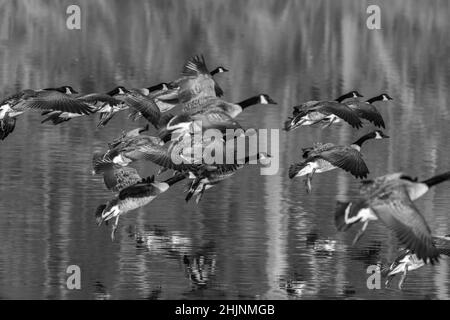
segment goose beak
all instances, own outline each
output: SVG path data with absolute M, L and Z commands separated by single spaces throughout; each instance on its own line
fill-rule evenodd
M 383 133 L 381 134 L 382 138 L 385 138 L 386 139 L 391 137 Z

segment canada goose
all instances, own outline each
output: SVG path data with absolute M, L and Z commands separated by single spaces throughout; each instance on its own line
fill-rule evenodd
M 275 105 L 277 104 L 269 95 L 265 94 L 260 94 L 251 97 L 240 102 L 236 103 L 231 103 L 219 98 L 215 97 L 208 97 L 202 100 L 198 104 L 186 106 L 183 107 L 183 112 L 186 113 L 193 114 L 201 112 L 222 111 L 226 113 L 231 117 L 234 118 L 238 115 L 245 109 L 251 106 L 259 104 L 264 105 L 268 105 L 270 104 Z
M 146 153 L 141 151 L 141 147 L 145 147 L 145 150 L 155 149 L 159 150 L 161 145 L 164 143 L 157 137 L 142 135 L 141 134 L 133 136 L 126 136 L 121 139 L 117 139 L 110 144 L 110 149 L 100 157 L 96 154 L 94 154 L 94 170 L 97 174 L 103 172 L 102 168 L 106 165 L 113 164 L 124 167 L 133 162 L 146 159 L 147 155 Z
M 323 122 L 327 122 L 327 127 L 334 123 L 339 123 L 342 119 L 355 128 L 362 128 L 362 123 L 355 111 L 354 111 L 346 105 L 341 102 L 346 99 L 359 97 L 363 96 L 356 91 L 352 91 L 339 97 L 333 101 L 309 101 L 304 103 L 299 106 L 294 106 L 293 115 L 285 123 L 285 131 L 291 131 L 301 126 L 308 126 Z
M 133 129 L 127 132 L 122 131 L 122 135 L 112 141 L 113 142 L 108 143 L 109 150 L 110 149 L 112 149 L 122 143 L 129 140 L 130 138 L 134 138 L 139 136 L 142 135 L 140 134 L 149 130 L 149 124 L 147 124 L 143 127 L 141 127 Z
M 78 93 L 71 87 L 69 86 L 64 86 L 57 88 L 51 88 L 36 90 L 27 89 L 6 98 L 0 104 L 0 126 L 2 129 L 2 136 L 5 138 L 15 129 L 15 122 L 9 118 L 15 118 L 22 114 L 28 110 L 35 109 L 57 111 L 61 111 L 71 113 L 84 114 L 88 114 L 92 113 L 91 108 L 85 103 L 72 98 L 70 95 Z M 7 119 L 5 123 L 5 118 Z
M 311 192 L 311 181 L 314 173 L 321 173 L 340 168 L 349 172 L 357 178 L 364 178 L 368 175 L 369 171 L 362 157 L 361 150 L 363 143 L 371 139 L 384 139 L 389 137 L 379 130 L 375 130 L 361 137 L 349 146 L 335 145 L 331 143 L 322 144 L 320 143 L 316 144 L 312 147 L 303 149 L 303 155 L 304 161 L 291 165 L 289 169 L 289 178 L 292 179 L 298 177 L 307 175 L 306 184 L 307 192 Z
M 193 114 L 183 113 L 173 117 L 169 116 L 165 118 L 170 119 L 166 124 L 160 123 L 161 128 L 158 135 L 162 140 L 166 142 L 171 139 L 175 139 L 186 134 L 193 134 L 196 132 L 205 132 L 206 130 L 215 129 L 221 131 L 224 135 L 228 134 L 228 129 L 237 130 L 243 127 L 227 113 L 221 110 L 211 109 L 213 110 L 203 109 L 202 111 Z
M 242 163 L 233 165 L 202 166 L 190 171 L 189 174 L 189 178 L 194 180 L 190 184 L 187 195 L 185 199 L 187 203 L 193 196 L 196 196 L 196 203 L 199 203 L 205 191 L 211 188 L 215 185 L 224 180 L 232 176 L 240 169 L 252 159 L 248 156 L 243 159 Z M 256 160 L 265 161 L 265 159 L 269 159 L 270 155 L 263 153 L 258 153 L 256 156 Z
M 104 126 L 110 119 L 109 114 L 117 112 L 127 108 L 123 102 L 113 97 L 115 95 L 120 93 L 120 87 L 119 87 L 107 93 L 92 93 L 83 95 L 76 97 L 76 100 L 83 102 L 91 107 L 92 113 L 100 113 L 100 120 L 97 126 Z M 40 122 L 43 123 L 50 121 L 55 125 L 65 122 L 77 117 L 83 116 L 83 114 L 65 112 L 61 111 L 45 111 L 41 114 L 48 117 Z
M 191 103 L 196 103 L 195 100 L 207 97 L 220 97 L 223 95 L 223 91 L 212 76 L 207 67 L 203 56 L 194 56 L 184 65 L 181 78 L 169 83 L 169 89 L 167 92 L 157 96 L 155 102 L 161 110 L 167 111 L 179 104 L 189 105 Z M 213 74 L 229 71 L 223 67 L 219 67 L 213 70 Z
M 337 208 L 335 214 L 335 219 L 337 230 L 344 231 L 357 222 L 363 223 L 362 229 L 357 234 L 353 242 L 355 244 L 367 228 L 369 221 L 379 220 L 395 232 L 399 240 L 419 258 L 432 263 L 438 259 L 439 253 L 432 242 L 431 231 L 425 220 L 414 204 L 413 201 L 425 194 L 431 187 L 445 181 L 450 180 L 450 171 L 420 182 L 401 173 L 390 174 L 371 180 L 363 182 L 360 192 L 362 199 L 352 202 L 338 202 Z
M 128 212 L 144 206 L 151 202 L 153 200 L 160 194 L 168 190 L 170 186 L 186 178 L 185 174 L 178 174 L 162 182 L 155 181 L 153 176 L 142 180 L 139 182 L 120 190 L 119 194 L 107 203 L 99 206 L 95 212 L 97 223 L 99 226 L 104 222 L 108 221 L 111 219 L 115 218 L 111 234 L 111 238 L 114 242 L 115 233 L 117 229 L 120 216 Z
M 401 291 L 405 280 L 409 271 L 417 270 L 426 264 L 424 260 L 418 258 L 416 254 L 412 253 L 410 249 L 402 249 L 401 252 L 393 262 L 387 266 L 383 267 L 381 271 L 382 275 L 387 277 L 385 284 L 387 287 L 396 275 L 402 273 L 401 278 L 398 283 L 398 287 Z M 436 248 L 439 252 L 441 254 L 449 256 L 450 254 L 450 234 L 445 236 L 433 236 L 433 243 Z
M 385 94 L 381 94 L 365 101 L 359 101 L 355 99 L 343 102 L 347 106 L 356 111 L 359 117 L 373 123 L 375 126 L 385 128 L 385 124 L 383 119 L 381 115 L 373 104 L 374 102 L 379 101 L 386 101 L 393 100 L 389 95 Z
M 158 128 L 161 116 L 161 112 L 155 102 L 153 98 L 146 96 L 142 94 L 137 90 L 128 90 L 122 87 L 122 94 L 116 96 L 116 98 L 124 102 L 127 106 L 140 112 L 143 117 L 156 128 Z
M 161 113 L 165 112 L 169 110 L 174 106 L 170 105 L 168 109 L 164 107 L 167 105 L 165 104 L 157 103 L 157 102 L 156 98 L 161 95 L 168 92 L 170 90 L 169 88 L 169 84 L 164 82 L 163 82 L 156 85 L 150 87 L 138 89 L 134 89 L 136 90 L 143 95 L 148 97 L 149 98 L 154 99 L 154 101 L 160 110 Z M 132 121 L 136 121 L 142 117 L 142 115 L 139 111 L 135 109 L 131 109 L 131 110 L 128 116 Z
M 97 174 L 102 173 L 105 186 L 107 187 L 107 189 L 112 191 L 117 192 L 127 187 L 135 184 L 142 180 L 138 173 L 136 169 L 131 167 L 123 167 L 116 164 L 110 161 L 105 161 L 105 155 L 100 152 L 95 152 L 93 159 L 93 168 L 94 166 L 93 174 Z

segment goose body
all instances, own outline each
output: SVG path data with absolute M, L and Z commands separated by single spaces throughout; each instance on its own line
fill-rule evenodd
M 191 103 L 195 103 L 196 100 L 208 97 L 220 97 L 223 95 L 223 91 L 214 79 L 213 76 L 218 73 L 227 72 L 228 70 L 222 67 L 217 68 L 211 72 L 209 72 L 203 56 L 194 56 L 183 66 L 182 77 L 168 84 L 169 89 L 168 91 L 156 97 L 155 102 L 161 110 L 167 111 L 181 103 L 189 105 Z
M 185 199 L 188 202 L 192 197 L 196 196 L 196 203 L 199 203 L 205 191 L 211 188 L 222 181 L 231 177 L 240 169 L 241 169 L 250 161 L 250 157 L 246 157 L 240 164 L 230 165 L 219 165 L 214 168 L 200 167 L 190 171 L 189 174 L 193 180 L 189 187 L 187 195 Z M 264 160 L 271 157 L 264 153 L 259 153 L 255 156 L 257 160 Z
M 237 103 L 231 103 L 219 98 L 215 97 L 209 97 L 197 104 L 193 105 L 183 106 L 183 113 L 193 114 L 205 112 L 211 112 L 215 111 L 220 112 L 224 112 L 232 118 L 236 117 L 245 109 L 251 106 L 259 104 L 264 105 L 272 104 L 276 105 L 277 104 L 271 97 L 266 94 L 261 94 L 254 96 Z
M 117 140 L 110 144 L 110 149 L 100 157 L 98 155 L 94 155 L 94 171 L 97 173 L 101 173 L 105 164 L 113 164 L 124 167 L 135 161 L 144 160 L 147 158 L 147 153 L 142 151 L 144 147 L 147 152 L 152 149 L 159 150 L 163 142 L 157 137 L 142 135 L 138 135 L 126 136 L 121 139 Z
M 349 107 L 357 113 L 359 117 L 373 123 L 376 127 L 385 128 L 385 124 L 383 118 L 377 109 L 373 104 L 374 102 L 381 101 L 386 101 L 393 100 L 389 95 L 385 94 L 381 94 L 366 101 L 361 101 L 354 99 L 342 102 Z
M 139 208 L 145 206 L 155 199 L 157 196 L 166 191 L 174 184 L 186 178 L 184 174 L 179 174 L 162 182 L 155 181 L 153 176 L 126 187 L 120 190 L 117 196 L 115 197 L 107 203 L 99 206 L 96 211 L 96 217 L 98 225 L 115 218 L 111 235 L 112 240 L 114 240 L 115 233 L 117 229 L 120 216 L 128 212 Z
M 361 121 L 355 111 L 350 108 L 346 105 L 342 103 L 342 101 L 349 98 L 359 97 L 361 96 L 357 91 L 353 91 L 339 97 L 333 101 L 309 101 L 297 106 L 293 107 L 293 115 L 285 123 L 285 131 L 291 131 L 301 126 L 308 126 L 320 123 L 328 123 L 327 126 L 328 126 L 334 123 L 338 123 L 345 121 L 355 128 L 363 127 Z
M 399 240 L 420 259 L 433 262 L 438 260 L 439 252 L 434 245 L 429 226 L 422 215 L 414 205 L 413 201 L 421 197 L 434 185 L 450 180 L 450 172 L 448 172 L 420 182 L 401 173 L 390 174 L 363 183 L 360 191 L 361 199 L 351 202 L 338 202 L 335 217 L 338 230 L 345 231 L 352 225 L 358 222 L 363 222 L 363 226 L 355 238 L 354 243 L 362 236 L 369 222 L 379 220 L 395 232 Z
M 291 165 L 289 169 L 289 178 L 292 179 L 296 177 L 307 176 L 306 183 L 308 193 L 311 191 L 311 184 L 312 176 L 316 173 L 321 173 L 330 171 L 339 168 L 349 172 L 357 178 L 363 178 L 367 176 L 369 171 L 362 157 L 360 150 L 363 143 L 371 139 L 380 139 L 389 138 L 382 131 L 376 130 L 363 136 L 359 139 L 349 146 L 345 146 L 335 145 L 331 143 L 323 144 L 318 143 L 312 147 L 303 149 L 303 156 L 304 160 L 298 163 Z

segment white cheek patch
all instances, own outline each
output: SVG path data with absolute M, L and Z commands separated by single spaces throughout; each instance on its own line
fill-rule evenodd
M 119 88 L 119 94 L 125 94 L 125 93 L 122 88 Z
M 263 104 L 268 104 L 268 102 L 264 95 L 261 95 L 260 98 L 260 103 Z
M 64 92 L 68 95 L 72 94 L 72 91 L 68 88 L 66 88 L 66 92 Z
M 388 101 L 389 99 L 385 96 L 387 95 L 383 95 L 383 101 Z
M 382 137 L 379 132 L 376 132 L 376 136 L 375 139 L 382 139 Z

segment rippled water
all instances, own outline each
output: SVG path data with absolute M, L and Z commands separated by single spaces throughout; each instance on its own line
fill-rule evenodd
M 184 203 L 184 185 L 179 184 L 149 205 L 123 217 L 116 241 L 110 242 L 109 228 L 96 226 L 93 214 L 96 206 L 111 197 L 99 178 L 90 174 L 92 152 L 126 129 L 135 127 L 124 114 L 114 119 L 106 129 L 97 130 L 95 117 L 76 119 L 56 127 L 41 123 L 39 114 L 30 112 L 19 118 L 15 132 L 0 144 L 0 298 L 174 299 L 247 298 L 251 299 L 352 298 L 449 298 L 449 261 L 444 257 L 439 265 L 426 267 L 410 273 L 402 292 L 397 289 L 395 280 L 390 289 L 368 290 L 366 268 L 380 260 L 388 261 L 395 257 L 398 245 L 393 234 L 379 224 L 372 224 L 358 246 L 350 247 L 355 231 L 344 234 L 336 231 L 333 220 L 333 210 L 337 199 L 347 199 L 357 191 L 359 182 L 341 170 L 315 176 L 313 193 L 307 196 L 302 181 L 290 181 L 287 177 L 288 165 L 300 158 L 300 149 L 318 141 L 347 144 L 371 128 L 356 131 L 345 125 L 325 129 L 303 128 L 290 133 L 280 132 L 280 170 L 276 176 L 261 176 L 257 167 L 249 167 L 208 191 L 200 205 Z M 387 91 L 396 100 L 378 108 L 385 118 L 390 140 L 370 142 L 362 149 L 372 177 L 399 170 L 425 178 L 449 169 L 450 147 L 448 143 L 450 119 L 449 3 L 444 0 L 431 2 L 401 0 L 390 3 L 375 1 L 382 9 L 382 30 L 372 31 L 365 27 L 367 2 L 361 1 L 192 1 L 105 1 L 0 1 L 0 92 L 3 97 L 23 88 L 39 88 L 68 84 L 83 92 L 106 91 L 119 84 L 139 88 L 176 78 L 185 60 L 194 54 L 204 53 L 210 67 L 221 64 L 232 71 L 217 77 L 229 100 L 236 101 L 263 92 L 280 102 L 278 106 L 252 107 L 237 118 L 244 127 L 279 128 L 291 111 L 291 106 L 305 100 L 334 97 L 355 88 L 368 97 Z M 417 203 L 435 234 L 450 234 L 448 215 L 450 187 L 448 182 L 431 191 Z M 70 31 L 65 28 L 66 6 L 78 2 L 82 11 L 82 31 Z M 81 290 L 68 291 L 66 267 L 75 264 L 81 267 Z M 157 167 L 142 162 L 139 166 L 143 175 L 155 172 Z

